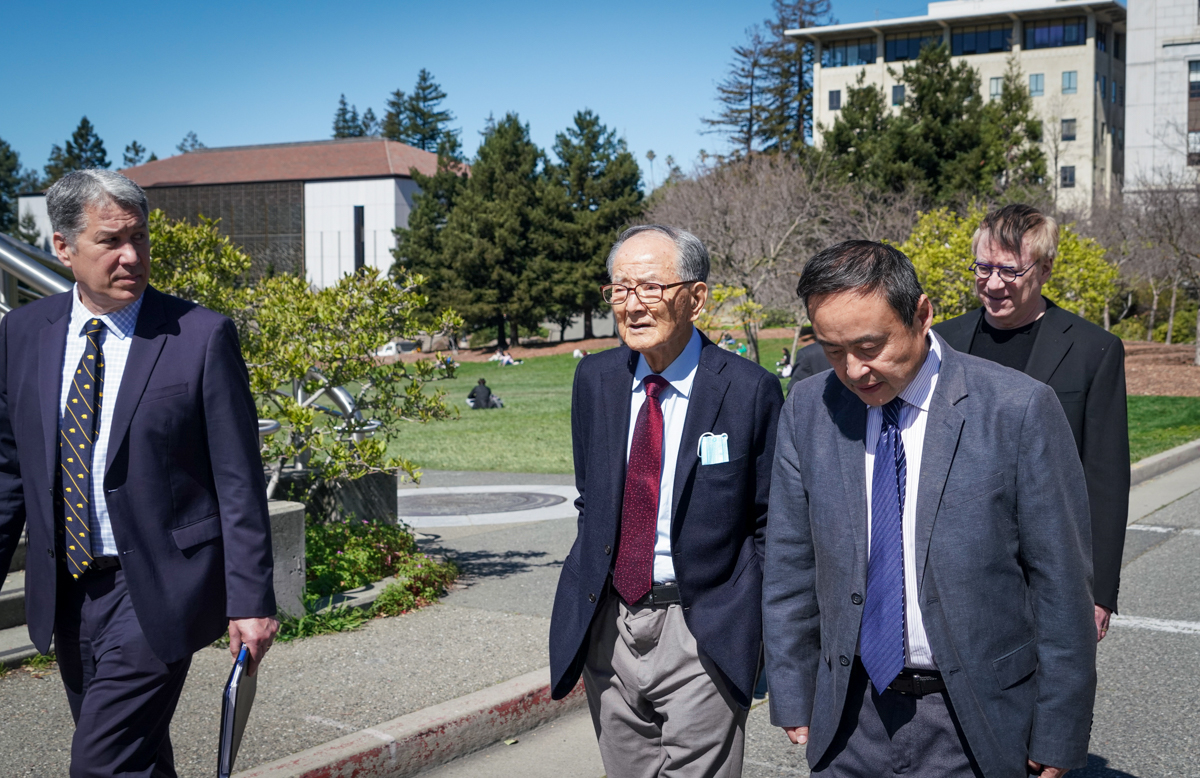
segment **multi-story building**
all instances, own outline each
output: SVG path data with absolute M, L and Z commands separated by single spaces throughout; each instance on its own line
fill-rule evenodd
M 1128 61 L 1129 113 L 1127 132 L 1127 188 L 1194 181 L 1200 169 L 1200 7 L 1195 0 L 1131 0 Z
M 789 30 L 787 35 L 814 43 L 816 53 L 813 82 L 814 141 L 820 145 L 822 128 L 831 128 L 848 93 L 863 72 L 867 83 L 882 88 L 894 112 L 905 103 L 905 86 L 899 78 L 906 63 L 914 60 L 925 43 L 948 43 L 954 61 L 966 61 L 978 72 L 984 99 L 998 98 L 1009 59 L 1014 58 L 1027 82 L 1037 115 L 1044 121 L 1043 146 L 1059 207 L 1087 209 L 1093 201 L 1121 189 L 1124 173 L 1125 111 L 1126 8 L 1111 0 L 953 0 L 928 3 L 928 15 Z

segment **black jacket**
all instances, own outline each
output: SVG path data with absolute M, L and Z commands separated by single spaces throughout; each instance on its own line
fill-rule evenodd
M 793 369 L 787 389 L 789 395 L 793 386 L 799 381 L 830 369 L 831 367 L 821 345 L 814 342 L 797 351 L 793 363 Z
M 701 356 L 691 392 L 674 480 L 671 544 L 685 619 L 701 650 L 721 670 L 736 701 L 748 708 L 758 668 L 762 633 L 761 598 L 763 544 L 778 417 L 783 401 L 777 377 L 750 361 L 722 350 L 702 335 Z M 638 354 L 624 346 L 584 357 L 577 368 L 572 395 L 572 426 L 578 514 L 578 536 L 563 565 L 554 603 L 550 633 L 551 692 L 556 700 L 571 692 L 579 679 L 586 656 L 592 619 L 612 590 L 608 583 L 616 557 L 624 488 L 631 395 Z M 696 443 L 705 432 L 728 433 L 729 462 L 700 467 Z
M 477 384 L 468 395 L 468 399 L 472 399 L 475 401 L 473 409 L 488 409 L 491 403 L 492 393 L 489 387 L 484 384 Z
M 1095 603 L 1116 611 L 1121 561 L 1128 517 L 1130 467 L 1123 343 L 1119 338 L 1047 300 L 1047 306 L 1025 373 L 1053 388 L 1065 412 L 1084 468 L 1092 522 Z M 982 308 L 933 326 L 952 348 L 969 353 L 982 313 Z

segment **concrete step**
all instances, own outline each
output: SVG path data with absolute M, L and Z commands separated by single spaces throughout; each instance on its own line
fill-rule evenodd
M 21 626 L 26 623 L 25 608 L 25 573 L 22 569 L 10 573 L 5 577 L 3 587 L 0 591 L 0 630 Z
M 11 561 L 9 571 L 25 570 L 26 548 L 26 538 L 23 533 L 17 548 Z
M 22 625 L 0 630 L 0 665 L 7 667 L 16 667 L 26 660 L 38 655 L 38 651 L 31 642 L 26 626 Z

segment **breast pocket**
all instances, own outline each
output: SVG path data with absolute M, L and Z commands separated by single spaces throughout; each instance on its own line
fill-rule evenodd
M 1004 488 L 1006 481 L 1006 477 L 1004 473 L 997 472 L 979 480 L 975 483 L 949 491 L 943 494 L 940 508 L 945 509 L 957 507 L 988 496 Z
M 749 458 L 747 454 L 724 463 L 707 465 L 701 464 L 697 465 L 697 479 L 705 480 L 729 477 L 744 473 Z
M 186 382 L 160 387 L 149 387 L 144 391 L 140 402 L 143 404 L 170 397 L 187 393 L 189 384 Z

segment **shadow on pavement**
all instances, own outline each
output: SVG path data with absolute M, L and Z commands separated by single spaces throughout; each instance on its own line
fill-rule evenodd
M 1071 771 L 1068 775 L 1078 778 L 1140 778 L 1134 774 L 1108 767 L 1108 760 L 1103 757 L 1089 753 L 1086 768 Z
M 455 560 L 466 577 L 473 579 L 492 578 L 501 578 L 530 571 L 537 568 L 562 566 L 563 560 L 545 551 L 521 551 L 511 550 L 500 552 L 486 550 L 472 551 L 464 551 L 447 548 L 446 553 Z

